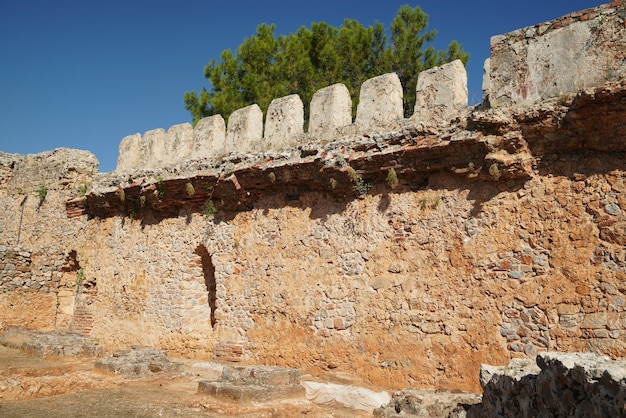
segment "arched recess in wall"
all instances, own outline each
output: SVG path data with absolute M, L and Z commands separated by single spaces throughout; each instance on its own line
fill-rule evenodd
M 217 302 L 216 291 L 215 268 L 212 261 L 211 256 L 204 245 L 201 244 L 196 248 L 195 253 L 200 257 L 203 276 L 208 294 L 208 302 L 210 310 L 210 316 L 211 326 L 214 328 L 216 324 L 216 319 L 215 314 Z

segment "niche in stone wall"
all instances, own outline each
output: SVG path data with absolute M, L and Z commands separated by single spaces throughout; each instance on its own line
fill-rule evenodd
M 73 250 L 68 253 L 62 268 L 62 275 L 57 288 L 57 306 L 55 322 L 55 331 L 69 331 L 74 312 L 75 300 L 75 287 L 80 269 L 76 251 Z
M 210 316 L 211 326 L 214 328 L 216 324 L 216 320 L 215 315 L 217 298 L 216 295 L 216 291 L 215 268 L 212 261 L 211 256 L 204 245 L 199 245 L 194 252 L 200 257 L 203 277 L 208 293 L 208 302 L 210 310 Z
M 91 334 L 93 323 L 93 318 L 90 307 L 97 293 L 96 281 L 87 277 L 78 260 L 77 253 L 75 250 L 71 250 L 67 256 L 62 270 L 62 274 L 57 291 L 57 308 L 55 322 L 55 329 L 59 332 L 72 332 L 87 336 Z

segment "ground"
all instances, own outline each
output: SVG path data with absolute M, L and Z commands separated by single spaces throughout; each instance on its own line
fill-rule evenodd
M 183 368 L 175 373 L 158 378 L 131 379 L 101 373 L 93 369 L 94 359 L 45 358 L 31 357 L 20 351 L 0 346 L 0 417 L 44 417 L 48 418 L 83 417 L 222 417 L 226 416 L 247 417 L 294 417 L 303 416 L 316 418 L 345 417 L 369 417 L 369 413 L 340 407 L 319 405 L 304 399 L 277 399 L 270 402 L 254 402 L 236 403 L 203 395 L 197 394 L 198 381 L 217 377 L 216 369 L 195 369 L 192 362 L 183 362 Z

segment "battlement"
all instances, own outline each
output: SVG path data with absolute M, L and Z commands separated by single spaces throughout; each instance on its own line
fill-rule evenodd
M 187 123 L 173 126 L 167 131 L 160 129 L 148 131 L 143 136 L 136 134 L 124 138 L 121 142 L 116 172 L 155 169 L 178 165 L 185 161 L 217 158 L 233 153 L 245 153 L 294 148 L 300 144 L 312 142 L 323 143 L 346 136 L 393 130 L 409 123 L 415 123 L 445 125 L 451 117 L 468 106 L 467 75 L 463 64 L 458 60 L 419 74 L 416 105 L 417 110 L 409 120 L 404 120 L 402 84 L 396 73 L 385 74 L 365 81 L 361 88 L 356 118 L 352 124 L 352 102 L 347 87 L 342 84 L 335 84 L 317 91 L 312 98 L 308 132 L 304 133 L 304 106 L 298 94 L 275 99 L 270 103 L 264 123 L 262 112 L 258 105 L 254 104 L 233 112 L 228 121 L 228 127 L 220 115 L 210 116 L 199 121 L 195 128 Z M 452 82 L 442 83 L 442 79 Z
M 254 104 L 235 111 L 226 124 L 222 116 L 216 115 L 202 119 L 194 128 L 188 123 L 173 126 L 167 130 L 157 129 L 125 137 L 120 144 L 116 172 L 124 173 L 180 166 L 183 162 L 218 159 L 234 153 L 244 154 L 291 148 L 307 143 L 325 143 L 353 135 L 371 135 L 416 125 L 444 127 L 468 109 L 467 73 L 459 60 L 422 72 L 418 78 L 414 115 L 404 118 L 402 86 L 396 73 L 385 74 L 365 81 L 361 87 L 356 117 L 352 120 L 352 102 L 346 86 L 335 83 L 316 92 L 311 101 L 308 133 L 304 131 L 304 106 L 299 96 L 294 95 L 273 99 L 264 118 L 258 105 Z M 491 41 L 491 57 L 485 62 L 483 79 L 484 105 L 493 107 L 529 105 L 550 98 L 571 95 L 583 89 L 626 77 L 626 5 L 620 0 L 590 9 L 569 14 L 557 19 L 493 37 Z

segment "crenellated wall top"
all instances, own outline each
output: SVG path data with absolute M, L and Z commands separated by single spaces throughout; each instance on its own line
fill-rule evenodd
M 405 126 L 421 124 L 428 126 L 444 127 L 468 109 L 467 73 L 459 60 L 422 72 L 418 77 L 414 115 L 404 118 L 402 86 L 396 73 L 385 74 L 365 81 L 361 87 L 356 117 L 352 118 L 352 101 L 346 87 L 341 84 L 334 84 L 317 91 L 311 100 L 308 132 L 304 131 L 304 106 L 299 96 L 294 95 L 273 99 L 265 117 L 256 103 L 235 111 L 226 123 L 220 114 L 204 118 L 194 127 L 187 123 L 173 126 L 167 131 L 158 129 L 125 137 L 120 144 L 116 172 L 121 173 L 176 167 L 187 161 L 216 159 L 235 153 L 245 154 L 296 147 L 301 144 L 315 142 L 326 143 L 343 137 L 387 132 Z M 583 89 L 626 77 L 626 4 L 619 0 L 594 8 L 569 14 L 560 18 L 491 38 L 491 56 L 485 63 L 483 80 L 484 106 L 498 107 L 528 105 L 543 100 L 572 94 Z
M 220 157 L 233 153 L 248 153 L 258 151 L 277 150 L 295 147 L 304 142 L 327 142 L 349 135 L 357 135 L 390 130 L 408 124 L 445 125 L 459 112 L 468 107 L 467 75 L 463 64 L 458 60 L 420 74 L 419 78 L 416 103 L 419 107 L 409 120 L 404 118 L 402 85 L 396 73 L 390 73 L 375 77 L 364 82 L 361 88 L 356 118 L 352 120 L 352 102 L 347 87 L 341 84 L 335 84 L 324 88 L 315 93 L 312 98 L 308 132 L 304 132 L 304 106 L 298 94 L 275 99 L 270 103 L 265 120 L 258 105 L 254 104 L 231 113 L 227 126 L 221 115 L 215 115 L 200 120 L 195 128 L 188 124 L 174 125 L 167 132 L 162 129 L 151 130 L 142 135 L 136 134 L 125 137 L 120 144 L 116 172 L 129 172 L 135 170 L 151 170 L 178 165 L 186 161 Z

